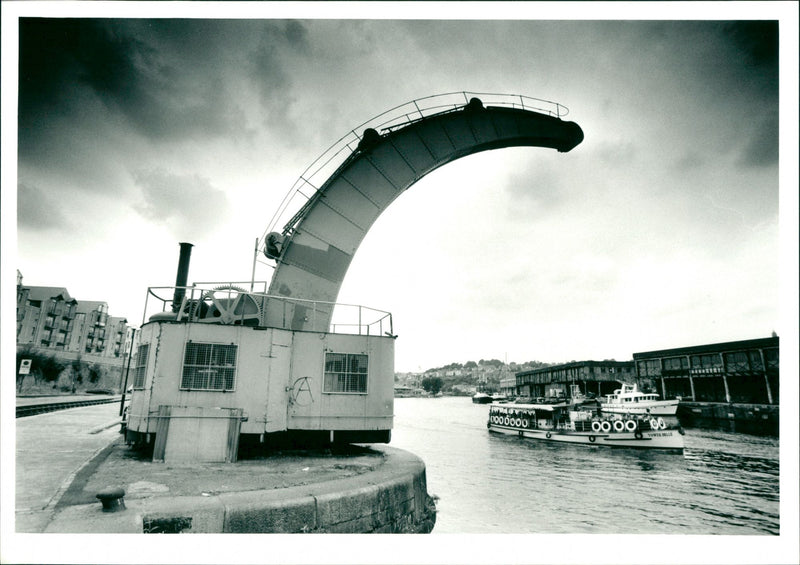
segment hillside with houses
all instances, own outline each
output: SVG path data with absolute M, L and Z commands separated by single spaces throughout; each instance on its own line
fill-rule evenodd
M 514 379 L 517 372 L 550 366 L 551 364 L 538 361 L 530 361 L 519 364 L 515 362 L 506 363 L 496 359 L 482 360 L 476 361 L 469 361 L 465 363 L 451 363 L 442 367 L 430 368 L 423 372 L 395 374 L 395 389 L 401 392 L 411 393 L 416 390 L 416 395 L 441 391 L 443 395 L 466 396 L 472 395 L 477 391 L 497 392 L 501 390 L 501 383 L 505 380 Z

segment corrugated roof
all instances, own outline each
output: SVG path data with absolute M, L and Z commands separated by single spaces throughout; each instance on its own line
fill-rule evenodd
M 633 355 L 634 360 L 684 355 L 708 353 L 760 348 L 779 347 L 779 338 L 775 335 L 774 337 L 718 343 L 704 345 L 690 346 L 678 348 L 635 353 Z
M 533 369 L 515 373 L 516 376 L 522 376 L 545 373 L 563 369 L 584 367 L 585 366 L 590 368 L 597 367 L 628 367 L 633 368 L 633 361 L 617 361 L 613 360 L 603 361 L 585 360 L 587 361 L 576 361 L 555 365 Z

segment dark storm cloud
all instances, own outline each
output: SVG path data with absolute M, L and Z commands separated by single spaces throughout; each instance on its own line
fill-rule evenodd
M 745 143 L 738 162 L 745 166 L 761 167 L 777 163 L 779 151 L 779 120 L 777 112 L 779 77 L 779 26 L 777 21 L 740 21 L 726 23 L 723 29 L 725 36 L 733 46 L 747 74 L 742 73 L 739 88 L 752 90 L 755 98 L 753 107 L 748 109 L 749 116 L 743 114 L 742 119 L 749 127 L 742 128 Z
M 739 163 L 747 167 L 762 167 L 772 165 L 777 165 L 779 157 L 779 128 L 777 111 L 759 119 L 756 126 L 752 130 L 740 155 Z
M 284 139 L 288 136 L 292 136 L 297 130 L 290 118 L 290 111 L 292 103 L 290 96 L 292 83 L 290 72 L 284 61 L 284 53 L 288 52 L 294 55 L 307 55 L 311 48 L 306 27 L 303 23 L 295 21 L 272 24 L 259 30 L 257 44 L 248 56 L 246 70 L 255 85 L 260 105 L 264 115 L 264 124 L 270 129 L 279 131 Z
M 63 211 L 64 207 L 62 202 L 37 187 L 19 182 L 17 196 L 17 222 L 20 229 L 29 229 L 35 231 L 57 230 L 71 225 Z
M 22 158 L 36 143 L 38 135 L 44 135 L 54 116 L 71 116 L 78 119 L 82 97 L 76 94 L 86 88 L 113 113 L 120 113 L 132 129 L 150 139 L 178 139 L 190 136 L 233 136 L 247 132 L 238 78 L 252 83 L 260 90 L 263 100 L 275 100 L 287 80 L 279 58 L 282 51 L 303 52 L 307 49 L 306 31 L 300 22 L 273 22 L 238 20 L 188 20 L 56 19 L 24 18 L 20 21 L 20 76 L 19 101 L 20 151 Z M 258 47 L 250 47 L 252 58 L 247 61 L 248 44 L 256 40 Z
M 177 175 L 161 169 L 147 171 L 140 171 L 134 174 L 134 182 L 142 190 L 143 201 L 133 206 L 134 210 L 147 219 L 166 226 L 178 237 L 193 237 L 205 234 L 230 218 L 229 210 L 230 206 L 224 192 L 212 186 L 208 180 L 195 175 Z
M 23 19 L 20 24 L 20 128 L 23 141 L 27 132 L 32 134 L 45 125 L 50 111 L 79 113 L 77 91 L 87 87 L 108 109 L 122 113 L 130 126 L 146 136 L 155 138 L 178 137 L 197 132 L 208 134 L 225 133 L 242 129 L 242 119 L 237 109 L 226 103 L 225 92 L 219 76 L 211 75 L 202 80 L 195 80 L 190 69 L 186 68 L 168 52 L 156 48 L 145 34 L 141 38 L 132 35 L 126 20 L 55 20 Z
M 779 26 L 777 21 L 739 21 L 726 24 L 724 32 L 745 57 L 748 63 L 757 67 L 766 69 L 770 72 L 777 74 L 779 46 Z

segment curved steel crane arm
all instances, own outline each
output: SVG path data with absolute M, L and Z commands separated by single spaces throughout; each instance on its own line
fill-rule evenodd
M 583 132 L 577 124 L 552 116 L 519 108 L 483 106 L 480 100 L 474 99 L 458 110 L 428 116 L 382 134 L 370 129 L 366 130 L 358 148 L 333 174 L 293 219 L 284 236 L 269 234 L 267 254 L 277 261 L 268 294 L 334 303 L 351 261 L 365 235 L 381 213 L 404 191 L 431 171 L 456 159 L 486 150 L 517 146 L 548 147 L 563 152 L 570 151 L 583 140 Z M 332 312 L 324 307 L 315 309 L 312 320 L 307 307 L 296 305 L 288 312 L 286 302 L 271 300 L 265 309 L 265 325 L 301 330 L 325 326 L 325 317 L 329 322 Z

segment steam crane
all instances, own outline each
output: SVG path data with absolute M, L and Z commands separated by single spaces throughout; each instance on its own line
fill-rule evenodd
M 164 289 L 148 288 L 148 305 L 160 304 L 161 311 L 147 317 L 142 326 L 133 371 L 133 391 L 125 429 L 128 442 L 154 443 L 153 459 L 235 460 L 240 437 L 267 441 L 276 437 L 291 437 L 297 443 L 389 443 L 393 417 L 394 339 L 391 313 L 362 306 L 336 304 L 340 288 L 356 250 L 376 219 L 399 195 L 431 171 L 454 160 L 482 151 L 517 146 L 544 147 L 567 153 L 584 139 L 579 125 L 561 118 L 568 112 L 561 104 L 515 95 L 472 95 L 462 92 L 422 98 L 383 113 L 353 130 L 336 142 L 299 177 L 256 245 L 258 254 L 275 265 L 269 287 L 246 290 L 241 284 L 187 286 L 190 244 L 181 244 L 178 274 L 172 297 L 162 297 Z

